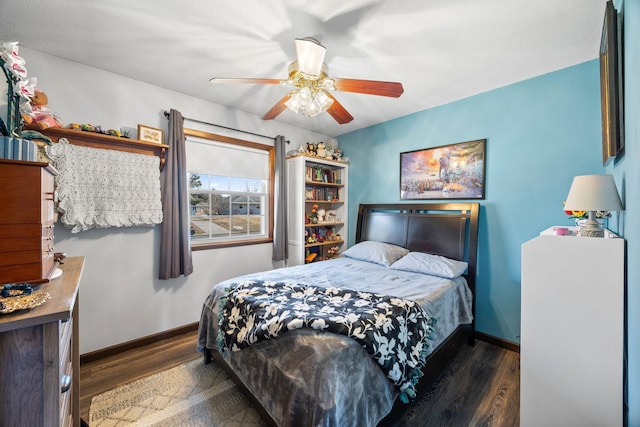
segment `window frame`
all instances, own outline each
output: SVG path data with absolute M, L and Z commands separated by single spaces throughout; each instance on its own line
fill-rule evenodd
M 267 230 L 267 237 L 234 239 L 217 242 L 210 242 L 195 243 L 190 238 L 190 246 L 192 251 L 196 251 L 229 247 L 244 246 L 258 244 L 273 243 L 274 215 L 275 167 L 275 146 L 263 144 L 259 143 L 188 128 L 183 128 L 185 139 L 188 137 L 195 137 L 243 147 L 266 151 L 268 153 L 269 169 L 267 204 L 268 217 Z

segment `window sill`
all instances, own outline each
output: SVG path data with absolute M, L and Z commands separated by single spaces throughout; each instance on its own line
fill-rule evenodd
M 246 246 L 251 245 L 272 243 L 274 239 L 270 238 L 264 238 L 260 239 L 242 240 L 219 242 L 195 243 L 191 243 L 191 250 L 195 251 L 232 247 L 241 246 Z

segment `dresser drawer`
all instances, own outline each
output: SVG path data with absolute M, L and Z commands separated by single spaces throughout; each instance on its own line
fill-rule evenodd
M 45 170 L 44 170 L 42 174 L 41 188 L 43 189 L 42 194 L 42 214 L 41 218 L 43 222 L 52 222 L 55 220 L 54 216 L 55 202 L 57 202 L 57 193 L 54 189 L 54 175 Z
M 36 282 L 49 278 L 55 268 L 54 253 L 54 224 L 49 221 L 43 224 L 0 224 L 0 272 L 0 283 L 23 282 Z
M 64 321 L 60 321 L 60 331 L 59 335 L 60 339 L 60 346 L 61 366 L 61 370 L 64 364 L 70 362 L 70 356 L 73 334 L 73 322 L 71 318 Z
M 32 223 L 0 224 L 0 239 L 17 238 L 32 236 L 39 236 L 43 231 L 43 223 L 38 222 Z
M 38 282 L 47 281 L 55 269 L 55 262 L 53 252 L 44 253 L 40 250 L 32 251 L 6 252 L 0 253 L 0 283 L 33 282 Z
M 43 246 L 44 237 L 39 234 L 33 234 L 29 236 L 5 237 L 0 236 L 0 254 L 11 252 L 15 253 L 37 249 L 41 249 Z
M 60 426 L 72 425 L 72 412 L 73 380 L 73 318 L 65 321 L 60 321 L 60 343 L 59 347 L 60 355 Z

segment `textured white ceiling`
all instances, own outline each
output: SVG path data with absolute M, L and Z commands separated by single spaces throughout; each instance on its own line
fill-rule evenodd
M 312 36 L 328 48 L 325 60 L 330 76 L 402 82 L 406 92 L 398 99 L 340 92 L 333 94 L 355 118 L 350 124 L 338 125 L 327 113 L 310 119 L 285 110 L 277 120 L 321 133 L 334 136 L 597 58 L 606 0 L 332 0 L 311 2 L 300 0 L 253 0 L 231 1 L 209 0 L 106 0 L 102 1 L 58 0 L 0 0 L 0 41 L 18 41 L 24 46 L 261 116 L 288 92 L 288 86 L 242 85 L 211 85 L 210 77 L 238 77 L 287 78 L 287 66 L 295 57 L 294 38 Z

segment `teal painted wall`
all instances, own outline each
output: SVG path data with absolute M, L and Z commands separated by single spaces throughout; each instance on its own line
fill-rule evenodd
M 350 162 L 349 191 L 349 244 L 354 244 L 357 206 L 361 203 L 399 203 L 399 157 L 401 152 L 487 138 L 485 199 L 481 201 L 477 290 L 476 326 L 479 331 L 518 343 L 520 332 L 520 288 L 521 244 L 534 237 L 542 230 L 554 225 L 571 225 L 562 207 L 574 175 L 602 173 L 599 74 L 598 60 L 588 62 L 364 129 L 339 136 L 338 140 Z
M 617 9 L 621 12 L 624 28 L 624 106 L 625 128 L 625 152 L 623 157 L 607 168 L 607 173 L 612 173 L 620 190 L 625 209 L 620 219 L 611 227 L 626 239 L 627 247 L 627 380 L 629 413 L 627 418 L 629 427 L 640 427 L 640 223 L 637 219 L 640 215 L 640 39 L 640 0 L 615 1 Z

